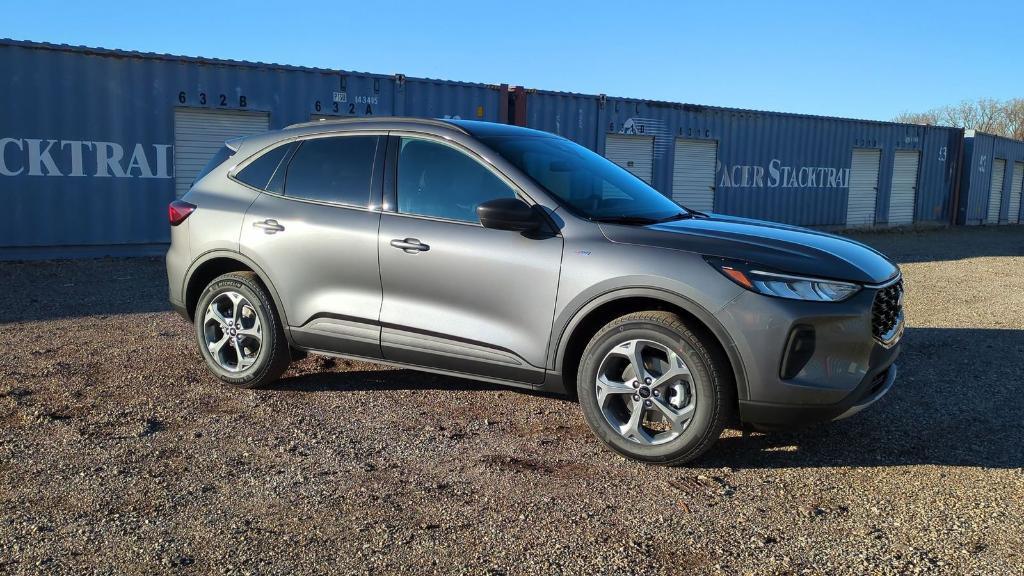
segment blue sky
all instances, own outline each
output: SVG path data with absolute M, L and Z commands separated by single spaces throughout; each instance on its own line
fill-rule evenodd
M 923 110 L 964 99 L 1024 97 L 1024 53 L 1021 49 L 1024 3 L 1012 2 L 793 1 L 789 2 L 581 2 L 487 1 L 375 2 L 212 2 L 70 2 L 3 0 L 0 36 L 19 39 L 409 75 L 704 104 L 886 120 L 905 110 Z

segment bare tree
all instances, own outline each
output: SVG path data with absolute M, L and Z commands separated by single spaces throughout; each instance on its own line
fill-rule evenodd
M 1024 139 L 1024 99 L 1020 98 L 1003 101 L 987 98 L 983 98 L 976 101 L 965 100 L 955 105 L 944 106 L 924 112 L 903 112 L 893 119 L 898 122 L 932 125 L 942 125 L 974 130 L 1017 139 Z
M 1005 104 L 1006 128 L 1007 135 L 1012 138 L 1020 140 L 1024 140 L 1024 98 L 1017 98 L 1009 100 Z

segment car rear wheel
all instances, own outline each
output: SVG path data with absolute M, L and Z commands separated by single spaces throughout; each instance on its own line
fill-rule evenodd
M 288 344 L 270 296 L 254 274 L 250 272 L 233 272 L 219 277 L 209 284 L 201 295 L 194 315 L 196 334 L 201 352 L 208 366 L 221 381 L 245 388 L 257 388 L 274 382 L 287 369 L 291 358 Z
M 577 380 L 580 403 L 587 423 L 598 438 L 611 448 L 626 457 L 642 461 L 672 465 L 688 462 L 698 457 L 715 443 L 732 414 L 735 404 L 735 387 L 728 364 L 717 346 L 703 330 L 693 328 L 677 315 L 663 311 L 644 311 L 623 316 L 611 322 L 596 333 L 584 351 Z

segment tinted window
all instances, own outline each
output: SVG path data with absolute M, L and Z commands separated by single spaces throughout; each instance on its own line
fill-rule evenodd
M 504 197 L 514 197 L 515 193 L 499 178 L 474 159 L 451 147 L 425 140 L 403 138 L 399 154 L 397 199 L 399 212 L 472 222 L 478 222 L 476 208 L 481 202 Z
M 285 183 L 285 195 L 293 197 L 365 207 L 369 205 L 371 179 L 377 142 L 377 136 L 346 136 L 312 139 L 303 141 L 293 156 L 288 168 Z
M 289 149 L 289 145 L 282 145 L 267 152 L 250 163 L 242 170 L 236 174 L 235 178 L 255 188 L 262 189 L 267 189 L 268 184 L 278 168 L 279 165 Z
M 682 216 L 686 214 L 677 204 L 632 174 L 603 157 L 577 144 L 561 138 L 538 136 L 503 136 L 482 138 L 483 142 L 527 174 L 576 213 L 595 220 L 622 218 L 636 218 L 656 220 Z

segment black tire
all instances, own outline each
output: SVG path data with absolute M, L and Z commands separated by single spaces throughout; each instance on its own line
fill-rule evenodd
M 200 296 L 194 315 L 195 331 L 201 354 L 212 372 L 222 381 L 241 388 L 257 388 L 271 384 L 288 368 L 291 360 L 289 346 L 279 316 L 267 291 L 253 272 L 233 272 L 217 277 L 208 285 Z M 253 364 L 237 372 L 226 370 L 214 358 L 207 345 L 204 324 L 206 311 L 213 299 L 228 292 L 235 292 L 242 295 L 252 306 L 261 325 L 262 341 Z
M 643 311 L 619 317 L 606 325 L 596 333 L 584 350 L 577 379 L 577 391 L 585 419 L 593 432 L 604 444 L 627 458 L 664 465 L 678 465 L 696 459 L 710 448 L 733 417 L 736 404 L 734 379 L 728 363 L 712 336 L 700 327 L 692 327 L 675 313 L 661 311 Z M 652 341 L 678 353 L 690 370 L 694 399 L 692 419 L 678 436 L 662 444 L 644 444 L 627 439 L 609 423 L 598 404 L 596 379 L 601 362 L 613 348 L 634 339 Z

